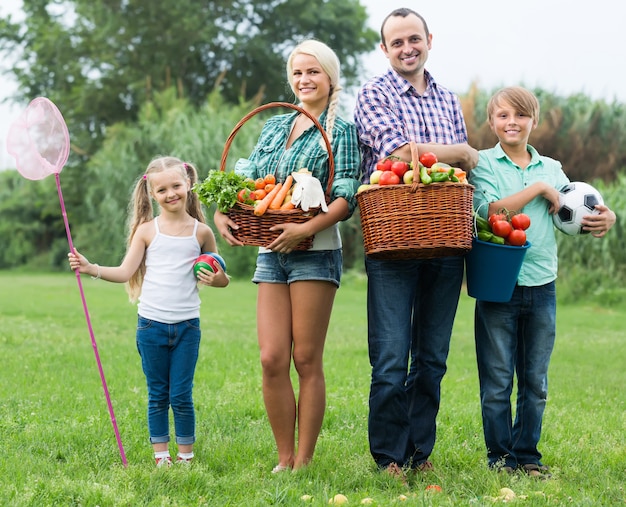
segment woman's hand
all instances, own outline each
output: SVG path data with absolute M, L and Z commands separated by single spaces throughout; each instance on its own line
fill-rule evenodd
M 282 223 L 271 227 L 269 231 L 282 231 L 278 237 L 266 247 L 276 253 L 291 253 L 301 241 L 311 236 L 306 223 L 302 224 L 290 223 Z
M 218 230 L 219 234 L 226 240 L 229 245 L 234 246 L 244 246 L 244 243 L 238 240 L 233 236 L 232 231 L 236 230 L 240 227 L 225 214 L 222 213 L 217 209 L 214 215 L 214 221 L 215 225 Z

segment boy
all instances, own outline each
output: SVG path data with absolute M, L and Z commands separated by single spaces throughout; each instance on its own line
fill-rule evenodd
M 469 176 L 469 182 L 475 185 L 474 208 L 483 216 L 491 215 L 501 208 L 522 211 L 531 218 L 531 226 L 526 232 L 531 245 L 526 254 L 511 301 L 504 303 L 494 303 L 477 300 L 475 311 L 475 336 L 483 427 L 489 467 L 511 473 L 519 468 L 530 476 L 545 479 L 550 477 L 547 467 L 543 465 L 538 447 L 547 395 L 547 371 L 555 340 L 557 249 L 552 217 L 559 207 L 559 189 L 569 181 L 558 161 L 540 155 L 528 142 L 529 136 L 538 123 L 540 103 L 532 93 L 522 87 L 507 87 L 496 92 L 490 100 L 487 109 L 489 125 L 500 141 L 494 148 L 480 151 L 478 164 Z M 603 237 L 615 222 L 615 214 L 605 205 L 596 205 L 599 214 L 584 217 L 583 227 L 595 237 Z M 514 422 L 510 400 L 515 372 L 517 376 L 517 408 Z

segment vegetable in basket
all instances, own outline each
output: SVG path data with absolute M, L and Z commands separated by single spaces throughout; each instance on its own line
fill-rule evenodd
M 194 184 L 192 190 L 197 193 L 200 200 L 209 208 L 214 202 L 220 212 L 225 213 L 236 205 L 238 201 L 238 195 L 241 190 L 245 189 L 254 190 L 254 182 L 249 180 L 244 176 L 236 173 L 217 170 L 211 170 L 204 181 Z

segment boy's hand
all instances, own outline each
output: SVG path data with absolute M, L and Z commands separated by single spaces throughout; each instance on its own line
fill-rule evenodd
M 548 202 L 549 206 L 548 212 L 551 214 L 558 212 L 560 207 L 559 198 L 560 193 L 557 189 L 546 183 L 544 183 L 544 188 L 541 194 Z
M 592 236 L 599 238 L 604 236 L 614 224 L 616 220 L 616 214 L 606 206 L 597 204 L 595 207 L 600 213 L 596 215 L 587 215 L 583 217 L 581 222 L 584 230 L 590 232 Z

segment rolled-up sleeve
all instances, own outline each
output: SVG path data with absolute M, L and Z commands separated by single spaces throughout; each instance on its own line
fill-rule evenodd
M 348 218 L 352 215 L 356 207 L 356 193 L 360 184 L 360 155 L 356 130 L 354 124 L 346 122 L 341 122 L 341 124 L 336 124 L 333 133 L 334 135 L 332 144 L 335 166 L 334 177 L 331 189 L 331 201 L 339 197 L 345 198 L 349 205 L 349 215 L 344 220 Z
M 470 173 L 469 178 L 469 182 L 476 187 L 473 197 L 473 206 L 477 213 L 484 218 L 488 217 L 489 204 L 502 198 L 499 188 L 494 170 L 485 152 L 481 151 L 479 154 L 479 160 L 477 165 Z

